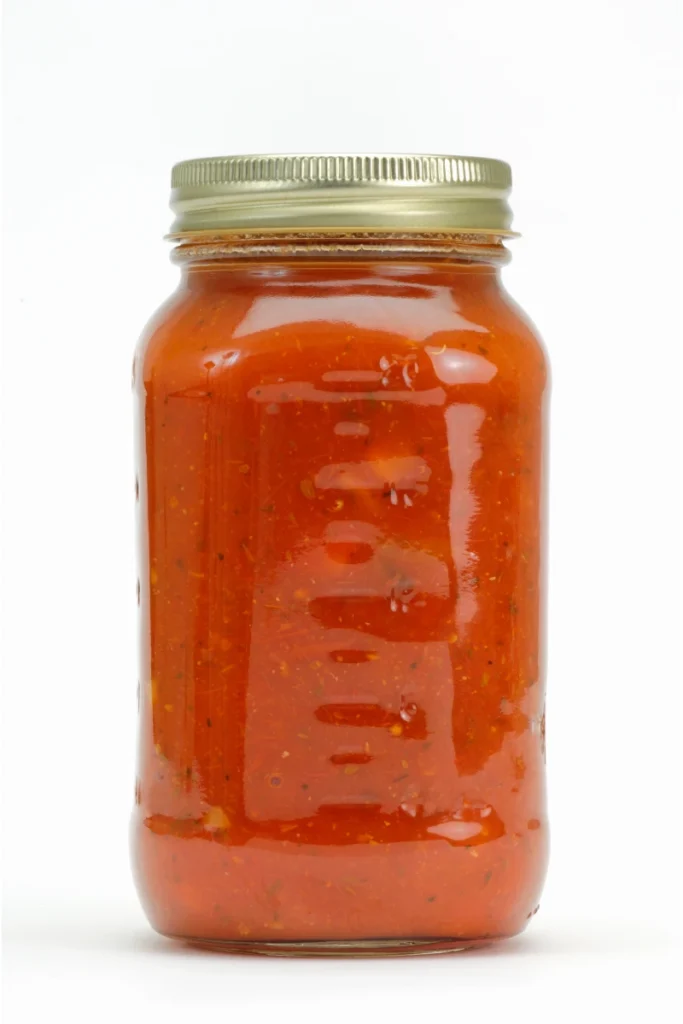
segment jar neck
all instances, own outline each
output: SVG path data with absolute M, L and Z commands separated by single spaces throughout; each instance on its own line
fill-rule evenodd
M 176 243 L 171 256 L 172 261 L 190 270 L 203 265 L 231 264 L 248 262 L 268 263 L 283 260 L 299 263 L 350 263 L 372 261 L 442 263 L 494 269 L 501 267 L 509 261 L 510 255 L 500 235 L 445 233 L 406 234 L 371 232 L 298 233 L 262 234 L 217 234 L 203 232 L 192 236 L 177 236 L 170 240 Z

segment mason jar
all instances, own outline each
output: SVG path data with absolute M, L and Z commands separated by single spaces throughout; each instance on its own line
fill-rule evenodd
M 500 282 L 510 228 L 510 168 L 501 161 L 451 156 L 297 156 L 204 158 L 178 164 L 172 173 L 173 259 L 180 269 L 179 288 L 150 322 L 134 355 L 134 386 L 138 425 L 136 489 L 140 544 L 138 591 L 140 633 L 139 754 L 133 827 L 134 867 L 140 897 L 152 926 L 162 934 L 233 952 L 366 955 L 454 951 L 503 939 L 522 930 L 537 908 L 548 856 L 544 779 L 544 461 L 548 369 L 541 341 Z

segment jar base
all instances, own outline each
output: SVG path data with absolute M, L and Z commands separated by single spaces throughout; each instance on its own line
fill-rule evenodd
M 252 941 L 193 937 L 183 940 L 189 945 L 216 952 L 231 954 L 282 957 L 321 957 L 354 958 L 391 957 L 456 953 L 486 947 L 498 941 L 494 938 L 480 939 L 406 939 L 295 941 L 270 942 L 257 940 Z

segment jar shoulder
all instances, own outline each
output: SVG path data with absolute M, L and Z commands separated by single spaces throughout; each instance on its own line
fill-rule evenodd
M 405 365 L 413 364 L 431 371 L 446 385 L 477 381 L 525 379 L 543 390 L 549 373 L 545 346 L 531 320 L 499 283 L 442 278 L 437 281 L 360 278 L 352 282 L 290 281 L 237 275 L 217 289 L 180 287 L 151 318 L 138 343 L 136 357 L 140 380 L 170 376 L 174 382 L 202 376 L 210 369 L 214 379 L 238 364 L 260 373 L 277 367 L 286 377 L 301 371 L 334 373 L 337 367 L 382 374 L 382 368 L 405 378 Z

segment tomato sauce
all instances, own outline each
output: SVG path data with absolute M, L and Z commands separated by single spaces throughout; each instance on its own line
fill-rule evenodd
M 137 885 L 152 925 L 168 935 L 235 948 L 291 943 L 391 947 L 410 941 L 457 949 L 521 931 L 537 906 L 547 855 L 544 779 L 544 674 L 542 648 L 543 448 L 546 366 L 540 341 L 502 288 L 496 263 L 502 246 L 492 244 L 492 258 L 320 255 L 189 260 L 178 292 L 151 324 L 138 349 L 133 372 L 139 423 L 137 492 L 142 553 L 138 593 L 141 621 L 140 752 L 133 831 Z

